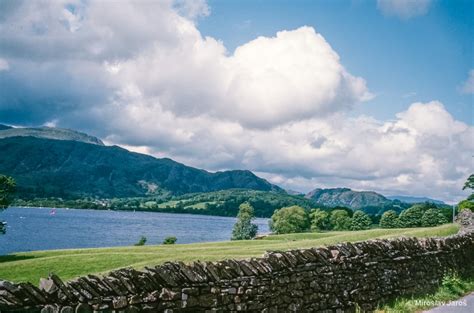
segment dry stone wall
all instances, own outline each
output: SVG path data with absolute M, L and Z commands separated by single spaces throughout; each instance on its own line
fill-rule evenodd
M 197 262 L 190 264 L 171 262 L 141 271 L 130 269 L 120 269 L 102 277 L 91 275 L 63 283 L 55 274 L 41 280 L 39 288 L 29 283 L 14 284 L 7 281 L 0 281 L 0 312 L 59 312 L 63 313 L 82 312 L 227 312 L 243 311 L 248 312 L 354 312 L 357 306 L 364 311 L 371 311 L 380 303 L 386 302 L 400 296 L 424 293 L 435 290 L 439 285 L 444 274 L 449 271 L 455 271 L 464 276 L 472 276 L 474 272 L 474 233 L 472 229 L 472 215 L 468 215 L 466 226 L 456 235 L 443 238 L 429 238 L 425 239 L 405 238 L 348 243 L 325 247 L 281 252 L 268 252 L 263 257 L 244 260 L 228 260 L 217 262 Z

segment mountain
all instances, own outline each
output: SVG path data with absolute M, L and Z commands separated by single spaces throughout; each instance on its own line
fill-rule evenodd
M 7 126 L 7 125 L 0 124 L 0 130 L 4 130 L 12 128 L 11 126 Z
M 439 200 L 437 200 L 425 197 L 402 196 L 397 195 L 393 196 L 388 196 L 385 198 L 392 200 L 398 200 L 406 203 L 410 203 L 412 204 L 417 203 L 421 203 L 428 202 L 436 204 L 445 204 L 443 201 Z
M 348 188 L 342 188 L 322 189 L 318 188 L 305 195 L 306 198 L 311 199 L 320 204 L 331 207 L 341 206 L 348 207 L 352 209 L 359 209 L 369 207 L 383 207 L 391 204 L 392 201 L 375 192 L 369 191 L 354 191 Z
M 62 140 L 67 140 L 76 141 L 93 144 L 104 146 L 103 142 L 99 139 L 95 137 L 79 132 L 73 130 L 50 127 L 24 128 L 15 128 L 4 125 L 0 125 L 0 139 L 4 138 L 15 137 L 32 137 L 49 139 Z
M 47 137 L 54 133 L 63 138 L 62 140 L 22 136 L 18 137 L 4 136 L 0 141 L 0 173 L 12 176 L 17 182 L 20 197 L 58 197 L 67 198 L 90 197 L 108 198 L 137 197 L 167 193 L 174 195 L 196 192 L 206 192 L 237 188 L 284 192 L 280 188 L 246 170 L 227 171 L 212 173 L 184 165 L 167 158 L 158 159 L 151 156 L 132 152 L 116 146 L 103 146 L 100 140 L 94 140 L 89 136 L 66 130 L 46 129 Z M 64 136 L 71 136 L 78 140 L 64 140 Z M 43 134 L 41 129 L 36 134 Z M 4 129 L 0 134 L 9 131 Z M 88 142 L 92 140 L 94 144 Z

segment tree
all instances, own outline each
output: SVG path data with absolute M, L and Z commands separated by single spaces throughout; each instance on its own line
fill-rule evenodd
M 471 193 L 467 199 L 461 201 L 458 205 L 459 210 L 461 211 L 467 209 L 468 209 L 474 212 L 474 192 L 472 192 Z M 466 189 L 470 189 L 474 191 L 474 174 L 471 174 L 467 179 L 462 189 L 464 190 Z
M 381 228 L 395 228 L 399 227 L 398 215 L 397 215 L 396 211 L 392 210 L 387 210 L 389 211 L 384 212 L 380 220 L 380 222 L 379 224 Z
M 474 190 L 474 174 L 471 174 L 467 179 L 463 187 L 463 190 L 468 189 Z
M 353 230 L 364 230 L 369 229 L 372 223 L 372 221 L 370 217 L 364 212 L 360 210 L 356 210 L 358 211 L 355 211 L 351 220 L 350 229 Z
M 173 236 L 168 236 L 170 237 L 166 237 L 163 242 L 163 244 L 167 245 L 168 244 L 175 244 L 177 240 L 177 238 Z
M 470 210 L 474 212 L 474 202 L 466 199 L 459 202 L 458 207 L 459 211 L 466 210 Z
M 246 240 L 254 238 L 256 235 L 258 230 L 258 226 L 251 221 L 255 218 L 254 215 L 254 209 L 247 201 L 239 205 L 239 211 L 237 217 L 237 221 L 234 225 L 232 233 L 232 236 L 231 240 Z
M 274 232 L 278 234 L 294 233 L 303 232 L 309 229 L 309 221 L 308 216 L 306 212 L 302 207 L 296 206 L 290 206 L 275 211 L 271 218 L 270 225 L 270 229 Z
M 312 231 L 316 231 L 329 230 L 331 229 L 331 225 L 329 217 L 329 213 L 318 208 L 319 209 L 313 209 L 310 214 L 311 228 Z
M 13 199 L 14 191 L 15 193 L 16 184 L 13 178 L 4 175 L 0 175 L 0 211 L 4 210 L 12 203 Z M 0 234 L 4 234 L 6 231 L 5 227 L 6 223 L 2 221 L 0 221 Z
M 145 245 L 145 244 L 147 240 L 148 239 L 144 236 L 141 236 L 139 240 L 136 244 L 133 245 L 137 246 L 141 246 Z
M 351 225 L 351 219 L 347 211 L 343 210 L 335 210 L 331 212 L 330 221 L 332 226 L 334 230 L 349 230 Z
M 420 227 L 421 225 L 421 220 L 423 215 L 426 210 L 425 206 L 422 204 L 417 204 L 407 209 L 402 211 L 399 217 L 399 222 L 401 227 L 407 227 L 405 228 L 414 227 Z
M 446 218 L 439 210 L 435 209 L 428 209 L 423 215 L 421 219 L 421 225 L 424 227 L 428 227 L 440 225 L 449 222 Z
M 0 210 L 4 210 L 5 209 L 10 205 L 13 200 L 13 193 L 14 195 L 16 185 L 14 179 L 10 177 L 4 175 L 0 175 Z

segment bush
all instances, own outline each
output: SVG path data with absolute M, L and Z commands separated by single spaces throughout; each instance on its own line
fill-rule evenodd
M 296 206 L 292 206 L 290 207 L 286 207 L 275 211 L 271 218 L 270 223 L 270 229 L 275 233 L 279 234 L 294 233 L 303 232 L 309 229 L 309 222 L 308 217 L 306 211 L 302 207 Z
M 458 207 L 459 211 L 465 210 L 469 210 L 473 212 L 474 212 L 474 202 L 469 200 L 461 200 L 463 201 L 459 202 Z
M 425 207 L 423 205 L 419 205 L 417 204 L 407 209 L 402 211 L 399 217 L 399 222 L 401 227 L 420 227 L 421 225 L 422 218 L 425 211 Z
M 136 246 L 141 246 L 145 245 L 145 244 L 147 240 L 148 239 L 144 236 L 141 236 L 139 240 L 135 245 Z
M 440 225 L 448 222 L 448 221 L 444 215 L 437 209 L 428 209 L 423 215 L 421 221 L 421 225 L 424 227 L 428 227 Z
M 166 237 L 163 242 L 163 244 L 167 245 L 168 244 L 175 244 L 177 242 L 177 238 L 173 236 L 168 236 L 170 237 Z
M 392 210 L 391 210 L 384 212 L 380 220 L 380 222 L 379 224 L 381 228 L 395 228 L 399 227 L 398 215 L 397 215 L 396 211 Z
M 310 214 L 311 228 L 312 231 L 330 230 L 331 229 L 331 225 L 329 217 L 329 213 L 320 209 L 313 209 Z
M 465 292 L 464 282 L 463 281 L 456 272 L 452 272 L 444 275 L 442 282 L 442 288 L 443 288 L 448 292 L 455 295 L 462 296 Z
M 355 211 L 351 220 L 350 229 L 353 230 L 364 230 L 369 229 L 372 223 L 371 219 L 367 214 L 360 210 L 356 210 L 358 211 Z
M 252 223 L 252 221 L 254 218 L 254 210 L 252 206 L 247 202 L 243 202 L 239 207 L 239 212 L 237 216 L 237 222 L 235 223 L 233 228 L 231 240 L 246 240 L 253 239 L 256 235 L 258 231 L 258 226 Z
M 351 225 L 351 219 L 348 212 L 344 210 L 335 210 L 331 212 L 330 219 L 331 224 L 334 230 L 349 230 Z

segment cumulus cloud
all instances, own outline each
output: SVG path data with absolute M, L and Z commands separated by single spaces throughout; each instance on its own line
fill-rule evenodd
M 116 103 L 132 89 L 167 113 L 197 117 L 203 113 L 256 128 L 270 128 L 286 122 L 326 115 L 351 108 L 354 104 L 372 98 L 363 79 L 352 75 L 344 69 L 337 54 L 322 36 L 311 27 L 302 27 L 295 30 L 278 32 L 275 37 L 260 37 L 237 48 L 233 54 L 228 53 L 222 43 L 210 37 L 203 38 L 192 20 L 178 14 L 174 7 L 189 7 L 189 1 L 169 2 L 133 2 L 113 5 L 97 2 L 37 2 L 22 2 L 6 19 L 0 32 L 0 47 L 5 54 L 21 64 L 23 68 L 11 73 L 9 82 L 30 90 L 21 93 L 28 95 L 36 94 L 36 98 L 55 99 L 49 106 L 52 111 L 62 112 L 65 106 L 73 106 L 80 111 L 83 105 L 79 102 L 100 103 L 107 102 L 104 96 Z M 58 78 L 57 86 L 65 93 L 80 93 L 86 83 L 91 88 L 73 105 L 45 85 L 42 78 L 47 76 Z M 30 99 L 19 99 L 17 89 L 12 87 L 7 97 L 10 103 L 29 103 Z M 206 6 L 200 5 L 198 11 L 206 12 Z M 48 80 L 48 86 L 54 85 Z
M 459 197 L 463 180 L 472 169 L 471 157 L 467 151 L 473 151 L 473 128 L 455 120 L 439 102 L 415 103 L 389 121 L 380 121 L 368 116 L 349 117 L 348 113 L 355 105 L 372 97 L 364 79 L 348 72 L 331 46 L 314 28 L 306 26 L 293 30 L 280 31 L 271 37 L 259 37 L 238 47 L 231 53 L 215 38 L 202 36 L 196 26 L 195 18 L 210 13 L 206 5 L 185 9 L 187 1 L 128 2 L 114 3 L 71 1 L 8 2 L 8 14 L 0 14 L 0 48 L 10 70 L 0 72 L 0 117 L 13 124 L 48 124 L 79 129 L 100 136 L 108 143 L 121 145 L 132 150 L 149 153 L 159 157 L 170 157 L 191 165 L 212 170 L 243 168 L 252 170 L 285 187 L 307 191 L 315 187 L 347 186 L 358 189 L 370 189 L 391 193 L 405 193 L 431 196 L 448 200 Z
M 377 7 L 384 15 L 391 16 L 395 16 L 403 19 L 407 19 L 418 16 L 425 15 L 428 11 L 432 0 L 377 0 Z
M 463 84 L 461 90 L 464 93 L 469 94 L 473 94 L 474 92 L 474 69 L 471 69 L 469 72 L 468 78 Z M 0 67 L 1 69 L 1 65 Z

